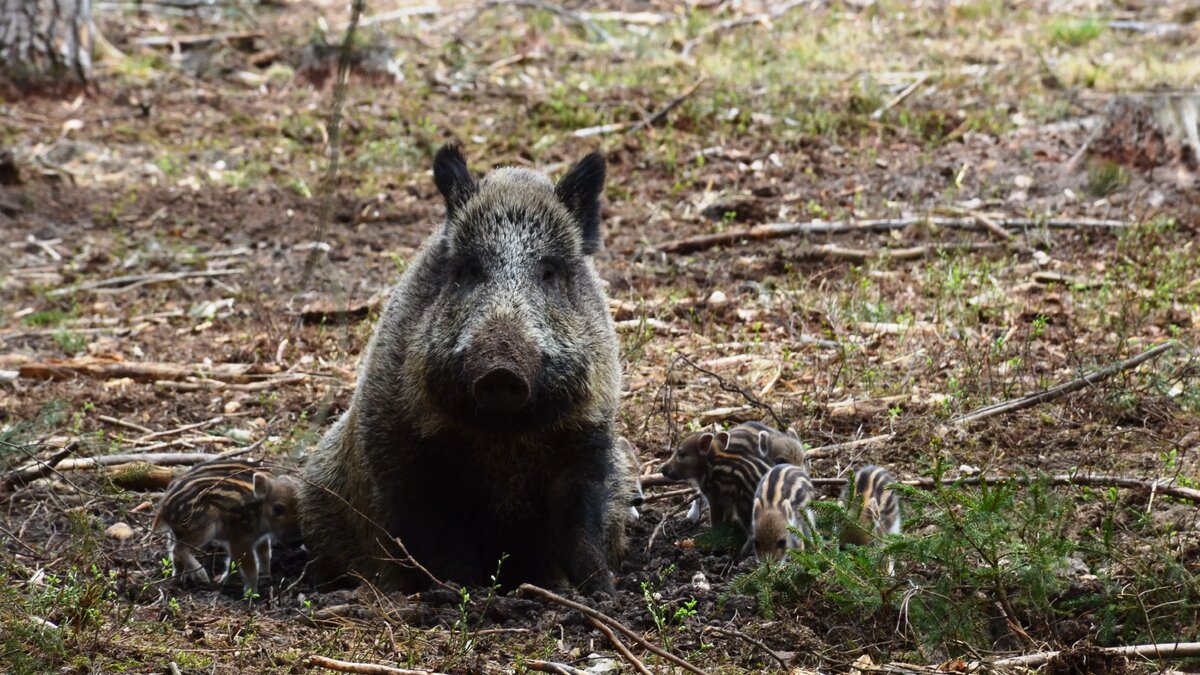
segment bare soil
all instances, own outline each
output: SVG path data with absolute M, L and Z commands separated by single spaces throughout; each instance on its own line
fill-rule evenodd
M 512 163 L 556 172 L 595 147 L 609 160 L 605 247 L 598 260 L 620 326 L 627 390 L 618 424 L 653 474 L 681 435 L 705 423 L 774 418 L 752 403 L 761 400 L 815 447 L 895 431 L 894 442 L 815 461 L 816 476 L 840 476 L 866 462 L 886 465 L 900 478 L 925 476 L 936 462 L 1000 473 L 1080 471 L 1151 478 L 1200 476 L 1200 371 L 1195 362 L 1200 313 L 1200 194 L 1186 164 L 1104 155 L 1070 165 L 1114 89 L 1193 84 L 1199 32 L 1182 3 L 956 3 L 948 10 L 904 3 L 815 3 L 771 22 L 728 28 L 701 41 L 693 63 L 678 57 L 683 43 L 706 26 L 760 10 L 759 4 L 649 1 L 572 4 L 572 11 L 622 11 L 626 20 L 592 16 L 622 42 L 610 46 L 571 21 L 535 10 L 460 8 L 362 30 L 386 63 L 359 66 L 349 80 L 340 175 L 327 224 L 320 219 L 331 98 L 330 59 L 304 47 L 321 18 L 336 29 L 348 18 L 334 3 L 296 2 L 185 12 L 150 6 L 99 11 L 99 26 L 128 60 L 101 68 L 94 90 L 74 100 L 15 92 L 0 104 L 0 140 L 14 152 L 17 175 L 0 187 L 0 372 L 38 361 L 163 362 L 197 367 L 193 391 L 131 377 L 0 378 L 0 458 L 13 467 L 75 441 L 82 456 L 137 451 L 151 442 L 113 418 L 159 432 L 211 420 L 209 426 L 168 436 L 171 451 L 214 453 L 245 446 L 280 470 L 294 470 L 350 398 L 357 362 L 377 315 L 369 301 L 390 284 L 444 213 L 429 173 L 429 153 L 441 142 L 461 140 L 476 170 Z M 362 589 L 319 594 L 304 577 L 304 551 L 279 548 L 262 598 L 247 602 L 237 586 L 185 590 L 163 580 L 163 537 L 148 532 L 159 491 L 121 489 L 100 471 L 73 471 L 42 479 L 2 497 L 0 559 L 11 590 L 0 595 L 1 663 L 7 672 L 239 672 L 320 672 L 306 663 L 311 654 L 454 673 L 512 671 L 531 658 L 630 671 L 606 640 L 576 613 L 535 599 L 437 590 L 409 598 Z M 781 670 L 753 637 L 803 672 L 869 672 L 878 663 L 957 664 L 985 655 L 955 644 L 922 651 L 891 609 L 851 618 L 820 594 L 765 611 L 732 586 L 755 562 L 695 544 L 706 528 L 684 518 L 690 497 L 651 487 L 611 599 L 584 601 L 712 673 Z M 751 241 L 677 256 L 656 250 L 667 241 L 764 223 L 926 215 L 973 216 L 1110 220 L 1126 227 L 1022 228 L 1004 242 L 987 229 L 909 228 Z M 1068 379 L 1173 337 L 1181 349 L 1132 372 L 1045 405 L 959 429 L 950 417 Z M 1121 509 L 1148 516 L 1192 575 L 1200 570 L 1200 524 L 1195 507 L 1132 491 L 1119 494 Z M 305 377 L 257 391 L 214 387 L 201 375 L 211 364 L 254 364 Z M 1100 629 L 1086 616 L 1060 616 L 1023 626 L 1033 643 L 1056 649 L 1094 641 Z M 702 75 L 709 78 L 657 128 L 580 137 L 578 128 L 640 121 Z M 135 44 L 141 36 L 253 31 L 256 37 L 157 50 Z M 1053 660 L 1048 672 L 1126 672 L 1127 665 L 1081 648 Z M 931 246 L 924 258 L 850 260 L 810 255 L 818 245 L 873 251 Z M 1147 34 L 1104 28 L 1110 18 L 1180 24 L 1171 50 Z M 59 292 L 120 276 L 223 270 L 230 274 Z M 1109 512 L 1098 495 L 1076 488 L 1080 517 L 1070 530 L 1095 533 Z M 1001 627 L 988 651 L 1032 651 L 1011 627 Z M 673 612 L 694 600 L 694 614 L 660 631 L 651 608 Z M 1138 539 L 1131 527 L 1115 532 L 1125 550 L 1167 545 Z M 1096 17 L 1100 35 L 1076 45 L 1079 17 Z M 315 244 L 324 251 L 307 285 L 303 269 Z M 871 116 L 918 78 L 915 94 Z M 1182 624 L 1162 642 L 1194 636 L 1196 625 Z M 697 372 L 675 358 L 682 353 L 721 378 Z M 994 247 L 938 252 L 936 248 L 964 242 Z M 633 24 L 634 11 L 663 19 L 660 25 Z M 105 532 L 116 522 L 133 528 L 127 540 Z

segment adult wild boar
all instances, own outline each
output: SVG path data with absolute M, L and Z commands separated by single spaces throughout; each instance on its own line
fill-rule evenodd
M 522 168 L 499 168 L 476 182 L 457 147 L 444 147 L 436 154 L 433 178 L 446 203 L 447 219 L 425 242 L 391 293 L 360 368 L 357 388 L 350 406 L 309 457 L 301 510 L 306 539 L 320 579 L 363 577 L 385 588 L 412 592 L 431 583 L 392 542 L 396 539 L 436 579 L 469 585 L 485 583 L 500 565 L 500 582 L 507 587 L 523 582 L 561 585 L 564 581 L 590 593 L 612 589 L 606 560 L 619 556 L 635 482 L 612 433 L 621 380 L 616 336 L 592 256 L 601 247 L 600 206 L 606 167 L 600 154 L 587 155 L 555 184 L 542 174 Z

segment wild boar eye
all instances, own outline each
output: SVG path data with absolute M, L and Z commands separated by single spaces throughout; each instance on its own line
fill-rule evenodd
M 479 262 L 473 260 L 462 263 L 457 269 L 456 276 L 456 280 L 459 285 L 470 284 L 477 284 L 483 280 L 484 274 L 482 267 Z
M 785 550 L 787 542 L 786 543 L 786 538 L 782 538 L 778 540 L 777 544 L 777 548 L 781 550 Z
M 276 503 L 271 506 L 271 516 L 278 518 L 283 517 L 286 513 L 286 508 L 281 504 Z
M 559 281 L 561 276 L 559 268 L 553 263 L 548 261 L 544 261 L 539 265 L 538 272 L 538 277 L 543 285 L 551 287 L 556 286 Z

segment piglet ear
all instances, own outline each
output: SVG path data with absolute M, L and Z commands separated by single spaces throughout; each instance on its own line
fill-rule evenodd
M 581 228 L 583 244 L 583 252 L 588 255 L 594 254 L 601 248 L 602 240 L 600 229 L 600 198 L 603 192 L 606 172 L 605 161 L 599 152 L 593 152 L 585 157 L 575 165 L 560 179 L 555 188 L 555 194 L 577 220 Z
M 700 436 L 698 445 L 700 455 L 704 457 L 708 457 L 714 454 L 713 448 L 714 434 L 706 432 Z
M 721 431 L 716 434 L 716 442 L 722 451 L 727 451 L 731 441 L 731 435 L 726 431 Z
M 253 475 L 253 490 L 255 497 L 262 499 L 267 497 L 271 491 L 270 477 L 263 473 L 256 471 Z
M 448 216 L 452 219 L 455 215 L 479 189 L 468 168 L 466 161 L 458 145 L 447 145 L 438 150 L 434 160 L 434 180 L 446 203 Z

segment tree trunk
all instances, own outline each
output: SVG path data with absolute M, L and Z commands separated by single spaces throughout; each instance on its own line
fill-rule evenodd
M 91 0 L 0 0 L 0 71 L 17 83 L 52 83 L 66 81 L 82 84 L 88 82 L 92 65 L 91 57 L 94 32 L 91 11 Z

